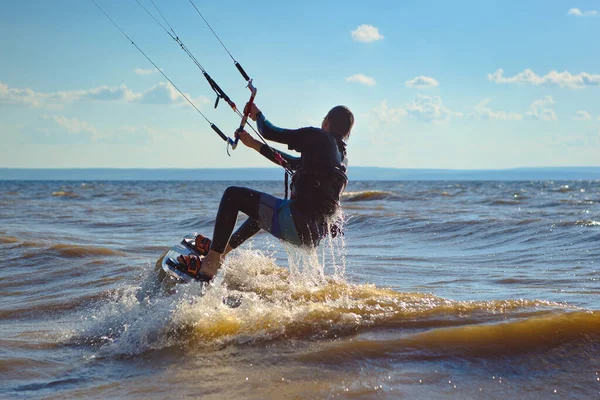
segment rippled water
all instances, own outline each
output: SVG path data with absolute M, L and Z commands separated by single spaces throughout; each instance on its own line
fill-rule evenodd
M 183 235 L 195 231 L 210 234 L 221 193 L 231 182 L 0 182 L 0 294 L 0 396 L 11 398 L 381 398 L 599 398 L 600 386 L 600 182 L 353 182 L 343 200 L 346 216 L 345 236 L 323 244 L 315 254 L 299 253 L 262 233 L 231 255 L 214 285 L 206 290 L 198 284 L 182 285 L 159 281 L 155 264 L 163 252 Z M 282 197 L 283 185 L 278 182 L 251 182 L 250 186 Z M 241 307 L 231 309 L 222 301 L 229 296 L 242 296 Z

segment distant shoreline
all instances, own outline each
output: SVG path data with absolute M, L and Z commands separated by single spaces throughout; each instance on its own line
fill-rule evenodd
M 198 169 L 112 169 L 108 168 L 50 169 L 0 168 L 0 180 L 5 181 L 9 180 L 30 181 L 38 180 L 47 181 L 53 180 L 60 181 L 261 181 L 282 180 L 284 176 L 283 170 L 276 168 L 214 169 L 210 168 Z M 362 181 L 443 180 L 463 181 L 484 180 L 516 181 L 523 180 L 600 180 L 600 167 L 552 167 L 503 169 L 495 170 L 462 170 L 440 169 L 411 169 L 368 167 L 350 167 L 349 178 L 353 181 Z

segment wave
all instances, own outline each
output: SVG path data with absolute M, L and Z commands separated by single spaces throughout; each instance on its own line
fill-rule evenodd
M 554 192 L 565 193 L 570 192 L 575 190 L 574 188 L 569 186 L 570 185 L 562 185 L 558 188 L 554 188 L 549 191 Z
M 366 201 L 381 200 L 388 199 L 394 195 L 390 192 L 386 191 L 372 190 L 366 190 L 368 191 L 347 192 L 342 195 L 342 199 L 349 202 Z
M 89 295 L 71 296 L 65 300 L 65 295 L 56 293 L 61 289 L 56 289 L 55 291 L 44 296 L 38 296 L 35 301 L 24 303 L 15 304 L 9 308 L 0 309 L 0 319 L 4 320 L 15 319 L 21 319 L 26 318 L 30 320 L 34 318 L 46 318 L 50 315 L 57 316 L 64 313 L 71 313 L 76 310 L 81 308 L 94 301 L 102 300 L 106 297 L 105 293 Z
M 41 368 L 46 368 L 50 370 L 53 368 L 60 368 L 60 363 L 52 361 L 35 358 L 31 358 L 16 356 L 11 357 L 3 357 L 3 361 L 0 364 L 0 373 L 3 377 L 3 383 L 16 379 L 30 377 L 33 371 L 37 371 Z M 9 348 L 13 348 L 12 343 L 8 343 Z M 49 350 L 52 348 L 47 348 L 45 350 Z
M 52 192 L 52 196 L 55 197 L 59 197 L 76 198 L 80 196 L 76 193 L 71 191 L 54 191 L 56 192 Z
M 565 204 L 575 206 L 586 206 L 598 204 L 598 201 L 586 199 L 581 200 L 575 199 L 566 199 L 564 200 L 559 200 L 560 205 L 561 204 Z
M 15 237 L 11 236 L 4 235 L 0 235 L 0 243 L 5 244 L 19 243 L 19 239 Z
M 122 256 L 126 255 L 123 252 L 103 247 L 89 246 L 85 245 L 63 244 L 57 244 L 50 246 L 49 250 L 54 251 L 60 254 L 61 256 L 69 258 L 77 258 L 91 256 Z
M 421 358 L 444 357 L 504 357 L 532 352 L 542 351 L 569 343 L 584 343 L 594 341 L 600 336 L 600 312 L 575 311 L 554 313 L 549 315 L 531 316 L 526 319 L 492 324 L 481 324 L 437 329 L 411 334 L 401 338 L 392 340 L 358 340 L 342 342 L 327 349 L 307 355 L 303 358 L 315 361 L 337 363 L 343 360 L 366 358 L 396 357 L 400 356 Z
M 499 199 L 501 200 L 493 200 L 486 202 L 487 204 L 496 206 L 497 205 L 502 206 L 509 205 L 507 206 L 514 205 L 519 205 L 522 203 L 518 200 L 503 200 Z
M 50 255 L 55 255 L 66 258 L 83 258 L 91 256 L 126 256 L 125 252 L 104 247 L 84 245 L 68 244 L 49 244 L 42 242 L 37 242 L 25 241 L 20 243 L 15 247 L 20 248 L 42 248 L 39 250 L 26 252 L 19 257 L 22 259 L 29 259 L 49 256 Z M 14 243 L 20 241 L 17 239 Z

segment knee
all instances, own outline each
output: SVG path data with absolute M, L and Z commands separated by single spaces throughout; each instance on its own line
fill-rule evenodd
M 247 189 L 243 187 L 231 186 L 224 191 L 222 196 L 221 203 L 227 204 L 236 208 L 240 207 L 248 196 L 246 195 Z
M 242 188 L 235 186 L 229 186 L 224 192 L 222 196 L 222 201 L 226 201 L 230 202 L 231 200 L 236 198 L 239 197 L 240 191 L 244 188 Z

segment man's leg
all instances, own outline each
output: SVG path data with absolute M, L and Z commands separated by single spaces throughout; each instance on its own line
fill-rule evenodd
M 225 257 L 229 253 L 238 247 L 261 230 L 258 221 L 248 218 L 232 235 L 229 242 L 226 247 L 222 257 Z
M 261 228 L 258 221 L 249 217 L 232 235 L 226 249 L 224 254 L 226 254 L 230 251 L 238 247 L 261 230 Z
M 222 197 L 216 219 L 210 251 L 204 259 L 201 268 L 202 273 L 210 277 L 216 275 L 221 264 L 223 255 L 227 253 L 233 248 L 237 246 L 260 230 L 258 226 L 258 222 L 255 223 L 246 221 L 237 233 L 243 228 L 245 229 L 239 235 L 232 238 L 232 233 L 236 223 L 239 210 L 249 216 L 249 221 L 259 221 L 259 211 L 260 197 L 262 193 L 248 188 L 238 187 L 229 187 L 225 191 Z M 229 247 L 230 238 L 235 240 Z M 246 236 L 251 232 L 251 236 Z M 241 243 L 238 239 L 243 239 Z

